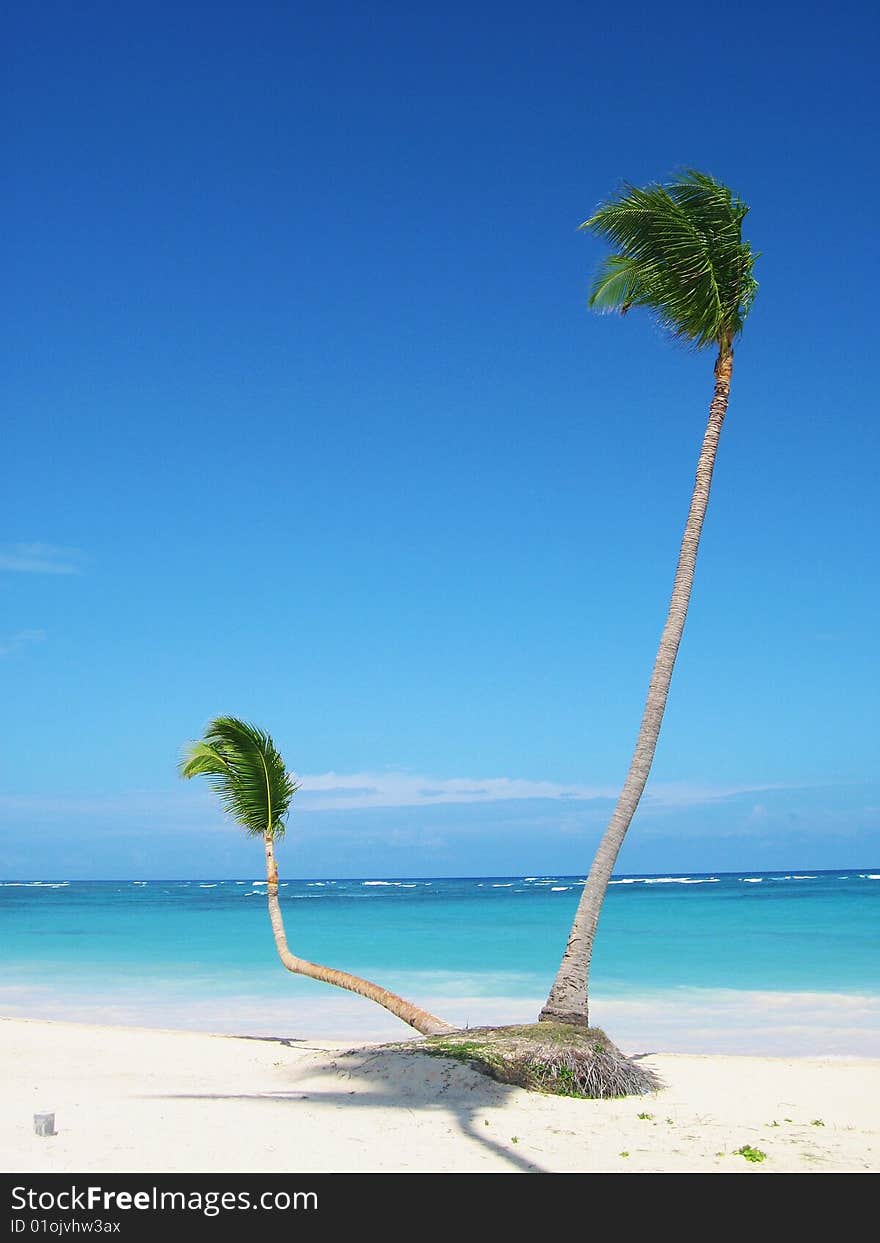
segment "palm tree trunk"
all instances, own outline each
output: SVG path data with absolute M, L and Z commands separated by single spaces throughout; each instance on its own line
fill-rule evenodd
M 453 1027 L 426 1011 L 395 994 L 369 981 L 346 972 L 323 966 L 295 956 L 289 951 L 278 896 L 278 877 L 273 838 L 265 834 L 268 909 L 278 955 L 284 967 L 292 973 L 301 974 L 361 995 L 375 1002 L 424 1035 L 436 1035 L 454 1031 Z
M 708 501 L 720 432 L 727 409 L 733 362 L 732 351 L 722 345 L 715 368 L 715 390 L 698 463 L 691 503 L 681 547 L 670 604 L 653 671 L 635 751 L 624 786 L 596 854 L 581 897 L 562 960 L 540 1020 L 588 1025 L 588 984 L 593 943 L 601 908 L 618 854 L 645 787 L 655 753 L 673 670 L 686 619 L 700 538 Z

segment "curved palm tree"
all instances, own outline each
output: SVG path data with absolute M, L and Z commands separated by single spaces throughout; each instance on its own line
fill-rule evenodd
M 727 408 L 733 364 L 733 342 L 741 332 L 757 288 L 753 273 L 754 256 L 742 236 L 742 222 L 749 209 L 732 191 L 706 174 L 689 170 L 670 184 L 637 188 L 627 185 L 581 226 L 609 241 L 616 250 L 601 265 L 590 292 L 589 305 L 597 310 L 626 312 L 632 307 L 647 307 L 669 333 L 699 349 L 716 349 L 714 394 L 699 459 L 666 622 L 662 634 L 630 769 L 587 878 L 556 979 L 540 1019 L 588 1024 L 588 983 L 593 942 L 603 900 L 626 832 L 638 805 L 652 765 L 674 665 L 686 619 L 700 537 L 707 506 L 719 436 Z
M 270 736 L 256 727 L 233 717 L 219 717 L 209 722 L 202 740 L 189 745 L 180 766 L 180 775 L 185 778 L 205 775 L 227 813 L 233 816 L 250 835 L 263 838 L 266 860 L 268 909 L 278 955 L 287 970 L 349 990 L 376 1002 L 421 1033 L 427 1035 L 441 1034 L 454 1029 L 440 1019 L 388 990 L 350 973 L 313 963 L 292 954 L 288 946 L 278 896 L 278 873 L 275 858 L 275 842 L 283 836 L 292 797 L 299 787 L 287 769 Z

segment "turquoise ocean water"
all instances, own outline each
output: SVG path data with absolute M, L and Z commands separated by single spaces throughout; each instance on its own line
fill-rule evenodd
M 854 871 L 616 877 L 606 898 L 594 956 L 591 1017 L 627 1046 L 701 1051 L 880 1054 L 880 869 Z M 263 883 L 243 877 L 220 881 L 7 882 L 0 884 L 0 1015 L 187 1028 L 243 1034 L 352 1039 L 403 1036 L 408 1030 L 370 1002 L 286 973 L 277 961 L 268 921 Z M 290 947 L 302 957 L 352 970 L 427 1006 L 458 1024 L 533 1020 L 553 979 L 584 877 L 408 879 L 378 878 L 283 882 L 280 891 Z

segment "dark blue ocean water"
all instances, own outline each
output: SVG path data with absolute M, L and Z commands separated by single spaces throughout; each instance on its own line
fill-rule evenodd
M 276 959 L 261 882 L 238 878 L 222 881 L 7 882 L 0 885 L 0 943 L 3 961 L 0 1013 L 226 1029 L 272 1026 L 279 1003 L 303 1006 L 302 1015 L 335 991 L 285 973 Z M 880 870 L 811 873 L 756 873 L 614 878 L 602 913 L 594 960 L 592 993 L 625 999 L 685 988 L 880 995 Z M 280 890 L 290 946 L 303 957 L 353 971 L 436 1008 L 465 998 L 475 1023 L 496 1012 L 503 999 L 543 999 L 552 981 L 581 889 L 583 877 L 529 877 L 398 880 L 378 877 L 361 880 L 289 881 Z

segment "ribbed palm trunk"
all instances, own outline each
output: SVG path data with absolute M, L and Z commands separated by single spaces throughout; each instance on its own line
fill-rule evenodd
M 666 704 L 673 669 L 686 620 L 700 538 L 708 501 L 720 432 L 727 409 L 733 361 L 732 350 L 722 347 L 716 364 L 714 396 L 699 459 L 691 504 L 681 547 L 670 604 L 653 671 L 635 751 L 623 789 L 596 854 L 578 907 L 561 964 L 540 1020 L 588 1025 L 588 982 L 594 938 L 601 908 L 623 840 L 639 803 L 651 768 Z
M 424 1035 L 434 1035 L 452 1032 L 454 1028 L 430 1013 L 408 1002 L 399 996 L 369 981 L 345 972 L 313 963 L 292 954 L 288 946 L 278 896 L 278 876 L 272 836 L 264 837 L 266 858 L 268 909 L 277 951 L 282 963 L 287 970 L 357 993 L 375 1002 Z

